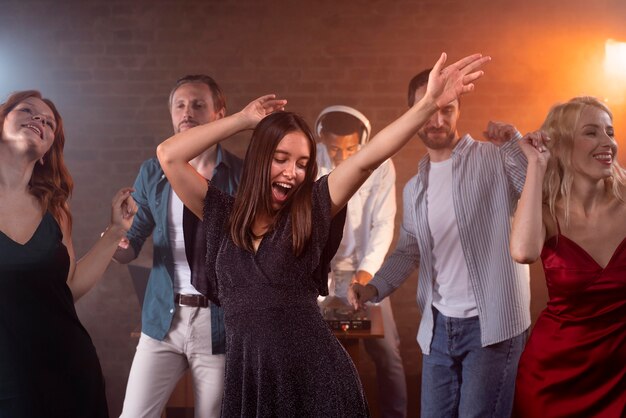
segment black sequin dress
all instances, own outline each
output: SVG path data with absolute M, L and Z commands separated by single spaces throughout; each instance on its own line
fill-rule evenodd
M 21 418 L 108 418 L 103 377 L 95 349 L 89 336 L 77 317 L 71 293 L 66 283 L 69 266 L 69 256 L 66 248 L 62 243 L 62 233 L 57 223 L 50 213 L 46 213 L 32 238 L 22 246 L 0 232 L 0 417 Z
M 312 212 L 313 230 L 310 244 L 301 256 L 295 257 L 292 252 L 292 227 L 290 216 L 286 215 L 279 219 L 273 230 L 264 236 L 255 255 L 236 246 L 225 228 L 234 199 L 210 185 L 205 202 L 204 225 L 207 238 L 206 273 L 192 279 L 195 287 L 224 308 L 226 335 L 226 357 L 225 388 L 221 417 L 316 417 L 333 418 L 368 417 L 369 413 L 358 374 L 350 358 L 322 318 L 317 305 L 317 295 L 328 293 L 327 284 L 328 266 L 341 240 L 345 210 L 331 220 L 327 177 L 323 177 L 314 184 L 312 196 Z

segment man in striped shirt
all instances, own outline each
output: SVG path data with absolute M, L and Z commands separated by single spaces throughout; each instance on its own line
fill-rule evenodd
M 530 322 L 529 302 L 530 298 L 528 267 L 515 263 L 509 255 L 510 220 L 523 186 L 527 162 L 518 145 L 521 136 L 512 125 L 490 122 L 485 134 L 489 142 L 477 142 L 468 135 L 459 136 L 456 127 L 460 112 L 460 103 L 455 101 L 442 108 L 417 132 L 427 149 L 427 155 L 420 161 L 418 173 L 406 185 L 403 193 L 404 207 L 403 221 L 397 247 L 367 286 L 352 284 L 349 296 L 354 305 L 358 306 L 369 300 L 380 301 L 401 285 L 415 269 L 419 269 L 417 302 L 422 314 L 417 340 L 423 353 L 421 408 L 421 417 L 509 417 L 511 412 L 518 359 L 522 352 Z M 430 70 L 425 70 L 412 79 L 409 88 L 409 105 L 413 106 L 425 93 Z

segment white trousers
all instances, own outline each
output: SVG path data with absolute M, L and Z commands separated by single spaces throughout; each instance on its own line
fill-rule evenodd
M 137 348 L 129 376 L 121 418 L 159 418 L 175 386 L 186 370 L 190 368 L 193 383 L 196 418 L 218 418 L 220 414 L 224 380 L 225 354 L 212 355 L 210 308 L 177 306 L 170 330 L 163 341 L 156 340 L 142 333 Z

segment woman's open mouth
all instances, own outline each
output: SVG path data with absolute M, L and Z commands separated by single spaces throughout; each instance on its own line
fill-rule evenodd
M 281 204 L 285 202 L 288 198 L 289 194 L 293 187 L 294 186 L 288 183 L 278 182 L 273 182 L 272 185 L 272 189 L 274 200 Z

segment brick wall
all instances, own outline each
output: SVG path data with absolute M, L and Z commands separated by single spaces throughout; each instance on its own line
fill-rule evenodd
M 141 162 L 154 154 L 155 146 L 172 132 L 166 102 L 171 83 L 181 75 L 201 72 L 213 75 L 224 88 L 230 113 L 237 110 L 253 98 L 271 91 L 289 99 L 289 109 L 302 113 L 311 123 L 322 108 L 334 104 L 354 105 L 370 118 L 375 133 L 406 109 L 405 87 L 412 74 L 432 64 L 442 50 L 448 51 L 451 61 L 475 50 L 494 56 L 486 77 L 478 85 L 475 93 L 463 100 L 460 130 L 479 137 L 489 119 L 514 122 L 523 133 L 538 127 L 551 104 L 584 93 L 608 98 L 615 109 L 617 134 L 624 131 L 626 108 L 622 102 L 626 87 L 606 80 L 601 69 L 605 38 L 626 39 L 626 4 L 622 0 L 570 1 L 529 0 L 524 2 L 441 0 L 437 1 L 375 0 L 290 2 L 286 1 L 76 1 L 0 0 L 0 97 L 19 89 L 36 88 L 55 101 L 65 119 L 67 141 L 66 156 L 76 184 L 72 206 L 75 217 L 74 240 L 78 256 L 84 253 L 107 225 L 110 199 L 118 187 L 132 184 Z M 107 381 L 111 416 L 118 416 L 136 341 L 129 337 L 141 315 L 126 268 L 112 264 L 101 283 L 76 306 L 98 349 Z M 402 348 L 411 394 L 411 416 L 418 414 L 420 357 L 414 338 L 419 317 L 415 304 L 415 275 L 392 298 L 402 340 Z M 398 200 L 404 183 L 414 174 L 417 161 L 425 151 L 416 139 L 394 158 L 398 173 Z M 535 316 L 546 298 L 540 269 L 533 266 L 533 312 Z M 360 370 L 375 409 L 373 365 L 365 361 Z M 247 135 L 239 135 L 226 145 L 241 155 L 245 149 Z

